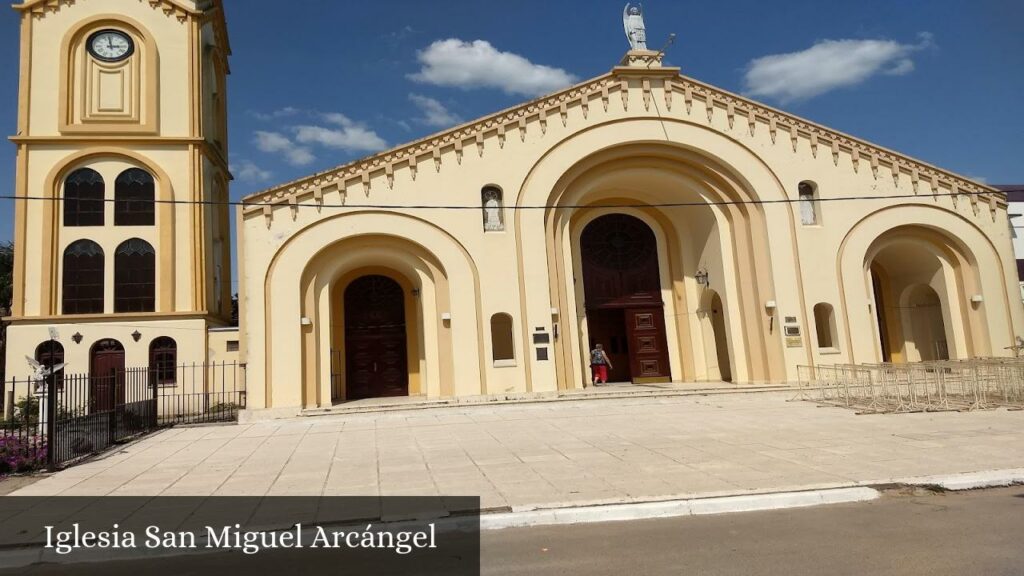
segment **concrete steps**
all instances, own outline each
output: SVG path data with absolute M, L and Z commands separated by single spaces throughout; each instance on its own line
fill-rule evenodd
M 436 408 L 576 401 L 655 397 L 698 396 L 776 392 L 798 392 L 798 387 L 788 384 L 726 385 L 721 384 L 694 385 L 613 385 L 604 387 L 548 392 L 495 394 L 439 399 L 429 399 L 423 396 L 359 400 L 335 405 L 331 407 L 301 410 L 300 416 L 306 417 L 430 409 Z

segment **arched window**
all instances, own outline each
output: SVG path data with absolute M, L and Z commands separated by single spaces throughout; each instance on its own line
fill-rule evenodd
M 503 313 L 493 314 L 491 321 L 492 358 L 495 363 L 514 361 L 515 357 L 513 329 L 513 321 L 510 315 Z
M 815 304 L 813 311 L 814 315 L 818 347 L 820 349 L 830 349 L 835 348 L 836 336 L 836 331 L 834 309 L 830 304 L 824 303 Z
M 104 226 L 105 184 L 101 175 L 93 169 L 83 168 L 73 171 L 64 181 L 63 203 L 64 211 L 63 221 L 65 226 Z
M 483 216 L 483 225 L 485 231 L 504 231 L 503 197 L 501 189 L 495 186 L 487 186 L 482 189 L 481 193 L 481 197 Z
M 156 384 L 172 384 L 176 382 L 177 348 L 175 340 L 169 337 L 158 337 L 151 342 L 149 352 L 149 368 Z
M 60 342 L 49 340 L 40 343 L 36 348 L 34 356 L 35 360 L 45 367 L 52 367 L 64 363 L 65 354 L 63 345 Z M 56 381 L 58 385 L 62 384 L 64 372 L 63 367 L 56 372 Z
M 155 310 L 155 251 L 149 243 L 139 238 L 133 238 L 124 242 L 116 249 L 114 263 L 115 292 L 114 297 L 114 312 L 151 312 Z
M 137 168 L 131 168 L 121 173 L 115 180 L 114 224 L 118 226 L 148 226 L 154 224 L 154 203 L 155 187 L 153 178 L 147 171 Z
M 104 312 L 104 254 L 102 248 L 95 242 L 88 240 L 78 240 L 64 250 L 62 274 L 62 314 L 98 314 Z
M 808 181 L 804 181 L 799 184 L 798 188 L 801 219 L 802 225 L 814 225 L 819 224 L 819 220 L 817 212 L 818 189 L 815 183 Z

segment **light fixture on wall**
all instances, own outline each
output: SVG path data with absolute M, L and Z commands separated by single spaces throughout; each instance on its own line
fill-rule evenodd
M 695 273 L 695 278 L 698 284 L 705 287 L 709 285 L 709 275 L 706 269 L 700 269 Z
M 979 304 L 983 302 L 984 300 L 983 295 L 979 294 L 976 294 L 971 297 L 971 302 L 975 304 Z
M 421 292 L 419 288 L 413 288 L 411 291 L 412 296 L 417 297 L 419 297 Z
M 78 332 L 76 332 L 76 333 L 72 335 L 72 339 L 76 344 L 80 344 L 83 338 L 83 336 Z
M 137 330 L 131 334 L 131 335 L 134 341 L 137 342 L 141 340 L 142 334 Z

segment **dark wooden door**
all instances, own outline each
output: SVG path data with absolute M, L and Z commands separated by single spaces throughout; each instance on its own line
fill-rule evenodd
M 346 398 L 350 400 L 377 397 L 403 396 L 408 394 L 408 376 L 404 296 L 401 286 L 390 278 L 378 275 L 369 275 L 353 281 L 345 291 L 345 316 Z
M 125 350 L 118 340 L 106 339 L 98 342 L 92 348 L 90 363 L 90 401 L 91 411 L 110 411 L 125 401 Z
M 601 344 L 612 364 L 608 375 L 608 382 L 629 382 L 631 378 L 631 364 L 629 354 L 629 338 L 626 328 L 624 311 L 620 309 L 594 309 L 587 312 L 588 329 L 590 340 L 589 349 L 593 350 L 597 344 Z
M 670 381 L 656 237 L 652 230 L 640 219 L 624 214 L 612 214 L 596 218 L 582 231 L 580 243 L 586 309 L 592 345 L 599 342 L 604 345 L 616 368 L 609 375 L 610 380 L 641 382 Z
M 659 308 L 633 308 L 625 310 L 626 326 L 629 338 L 631 373 L 633 382 L 637 383 L 670 381 L 670 376 L 663 309 Z

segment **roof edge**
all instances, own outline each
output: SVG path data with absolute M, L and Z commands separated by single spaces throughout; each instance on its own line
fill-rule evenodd
M 929 178 L 938 186 L 938 180 L 946 181 L 951 189 L 964 188 L 993 196 L 1005 202 L 1006 195 L 996 188 L 931 164 L 722 89 L 680 74 L 678 68 L 644 68 L 616 67 L 609 72 L 554 93 L 548 94 L 413 141 L 247 195 L 241 199 L 243 203 L 285 202 L 284 194 L 306 193 L 323 184 L 345 185 L 347 181 L 362 177 L 365 183 L 371 173 L 383 171 L 390 175 L 394 167 L 428 153 L 455 146 L 459 150 L 463 141 L 497 130 L 502 134 L 505 127 L 522 126 L 528 119 L 543 118 L 553 109 L 555 114 L 562 113 L 569 102 L 600 92 L 602 99 L 607 99 L 609 91 L 628 89 L 627 79 L 640 77 L 663 79 L 673 94 L 681 94 L 688 104 L 696 97 L 708 103 L 716 110 L 723 108 L 730 117 L 745 115 L 753 126 L 758 121 L 769 124 L 773 137 L 776 130 L 787 130 L 794 140 L 800 137 L 808 138 L 816 152 L 818 145 L 831 146 L 833 155 L 841 150 L 851 153 L 857 159 L 862 153 L 875 171 L 883 162 L 897 175 L 904 168 L 916 180 L 920 175 Z M 650 93 L 650 85 L 645 83 L 645 93 Z

